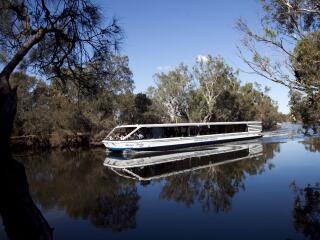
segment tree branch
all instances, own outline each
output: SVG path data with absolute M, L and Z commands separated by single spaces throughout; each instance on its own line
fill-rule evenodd
M 41 40 L 42 40 L 46 33 L 46 29 L 40 29 L 39 31 L 23 44 L 13 57 L 9 62 L 3 69 L 0 74 L 1 79 L 5 78 L 8 82 L 11 74 L 17 66 L 28 53 L 33 46 L 37 44 Z M 0 93 L 1 91 L 4 83 L 0 81 Z

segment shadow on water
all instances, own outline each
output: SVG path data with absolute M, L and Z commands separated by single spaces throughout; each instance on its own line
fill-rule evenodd
M 309 239 L 315 240 L 320 238 L 320 183 L 318 182 L 312 185 L 308 184 L 307 186 L 303 187 L 298 186 L 294 181 L 290 186 L 294 193 L 295 197 L 293 208 L 294 226 L 296 230 L 301 232 Z
M 29 182 L 33 189 L 32 196 L 40 204 L 44 211 L 52 208 L 63 209 L 71 218 L 80 219 L 87 219 L 97 227 L 102 228 L 109 228 L 115 231 L 136 227 L 135 217 L 138 207 L 139 197 L 135 183 L 126 179 L 114 176 L 112 172 L 108 171 L 102 167 L 101 156 L 105 152 L 81 151 L 78 152 L 50 152 L 44 153 L 25 162 Z
M 19 162 L 12 158 L 10 154 L 6 157 L 6 161 L 1 161 L 0 172 L 0 187 L 1 191 L 0 204 L 0 212 L 5 230 L 8 237 L 15 240 L 20 239 L 52 239 L 52 229 L 35 204 L 29 193 L 29 187 L 24 166 Z
M 320 182 L 310 183 L 305 186 L 300 186 L 294 181 L 289 185 L 295 196 L 294 198 L 293 211 L 293 220 L 294 228 L 298 231 L 303 233 L 306 238 L 313 240 L 320 239 Z M 305 149 L 310 152 L 320 152 L 320 138 L 319 137 L 315 138 L 310 138 L 299 142 L 304 145 Z

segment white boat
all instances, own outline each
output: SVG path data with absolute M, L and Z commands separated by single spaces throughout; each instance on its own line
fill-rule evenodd
M 197 123 L 158 124 L 149 124 L 123 125 L 115 127 L 106 137 L 102 142 L 108 150 L 115 151 L 158 151 L 205 145 L 227 142 L 252 139 L 262 137 L 262 123 L 258 121 L 249 121 L 245 122 L 219 122 Z

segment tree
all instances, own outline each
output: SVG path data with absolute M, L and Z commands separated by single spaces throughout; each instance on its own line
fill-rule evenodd
M 318 0 L 261 0 L 265 14 L 262 19 L 262 33 L 253 32 L 243 20 L 237 21 L 237 27 L 244 35 L 242 42 L 242 48 L 238 48 L 241 57 L 253 71 L 253 72 L 270 80 L 288 87 L 292 91 L 301 91 L 312 103 L 319 100 L 319 96 L 320 84 L 319 80 L 320 56 L 319 31 L 320 21 L 320 5 Z
M 312 125 L 316 125 L 316 121 L 319 120 L 319 116 L 320 102 L 316 102 L 309 98 L 309 96 L 306 96 L 301 93 L 296 91 L 292 91 L 290 94 L 290 99 L 289 103 L 291 115 L 293 119 L 291 120 L 296 121 L 301 121 L 305 126 L 307 132 L 308 132 L 308 128 Z M 316 126 L 311 126 L 314 127 Z
M 134 104 L 134 118 L 133 122 L 138 124 L 141 123 L 141 124 L 148 123 L 159 123 L 161 120 L 156 111 L 152 108 L 154 104 L 153 103 L 153 102 L 147 95 L 142 93 L 139 93 L 135 95 Z
M 63 87 L 58 80 L 60 79 L 53 78 L 50 84 L 39 78 L 29 76 L 21 72 L 15 72 L 10 78 L 16 82 L 20 82 L 17 93 L 18 99 L 17 110 L 18 110 L 14 126 L 14 136 L 23 136 L 24 142 L 19 146 L 36 148 L 40 146 L 47 147 L 73 147 L 67 145 L 72 141 L 80 146 L 81 143 L 98 142 L 102 140 L 114 125 L 122 123 L 127 124 L 140 120 L 137 115 L 134 101 L 132 73 L 129 68 L 128 63 L 128 57 L 111 55 L 107 60 L 101 61 L 94 61 L 84 67 L 81 72 L 75 71 L 76 77 L 82 79 L 80 86 L 73 78 L 72 74 L 66 75 L 65 79 L 70 78 Z M 117 116 L 117 122 L 115 122 L 115 116 Z
M 297 61 L 300 62 L 298 56 L 293 52 L 298 43 L 319 30 L 319 24 L 320 6 L 318 0 L 309 0 L 305 1 L 301 0 L 294 1 L 288 0 L 263 0 L 262 3 L 265 14 L 262 20 L 262 25 L 263 33 L 259 34 L 251 30 L 247 24 L 240 19 L 237 23 L 237 28 L 245 35 L 241 45 L 247 50 L 247 53 L 251 54 L 251 58 L 244 56 L 243 51 L 239 49 L 242 58 L 254 72 L 273 81 L 284 85 L 291 88 L 303 91 L 307 91 L 310 86 L 302 81 L 298 81 L 299 77 L 296 70 Z M 261 54 L 263 50 L 259 51 L 258 44 L 263 44 L 259 47 L 269 47 L 277 53 L 277 58 L 271 57 L 271 50 L 269 56 Z M 314 65 L 318 63 L 318 59 L 310 59 Z
M 151 99 L 153 103 L 168 112 L 170 121 L 182 120 L 203 122 L 212 121 L 238 121 L 261 120 L 265 130 L 274 127 L 280 116 L 279 115 L 277 105 L 268 95 L 268 89 L 262 90 L 258 84 L 254 85 L 249 83 L 241 86 L 240 82 L 237 78 L 237 71 L 233 70 L 221 57 L 213 57 L 209 55 L 202 60 L 195 63 L 192 73 L 187 71 L 188 67 L 183 65 L 167 73 L 159 73 L 155 75 L 157 86 L 148 89 L 148 95 Z
M 240 113 L 238 114 L 243 118 L 240 120 L 251 119 L 258 119 L 262 121 L 262 126 L 264 130 L 268 130 L 273 128 L 280 119 L 280 113 L 278 112 L 278 108 L 277 103 L 268 96 L 269 88 L 267 87 L 262 91 L 260 84 L 255 83 L 255 88 L 252 83 L 248 83 L 240 87 L 240 91 L 242 96 L 240 102 L 239 109 Z
M 0 2 L 1 21 L 0 36 L 0 53 L 4 66 L 0 73 L 0 143 L 1 147 L 0 151 L 1 155 L 6 153 L 9 146 L 9 139 L 11 132 L 16 109 L 16 85 L 10 79 L 11 75 L 17 67 L 34 70 L 51 78 L 56 77 L 60 80 L 62 84 L 65 84 L 64 74 L 82 68 L 83 64 L 93 59 L 104 59 L 112 49 L 117 46 L 121 36 L 121 31 L 114 20 L 108 27 L 102 27 L 102 19 L 98 7 L 93 4 L 90 0 L 70 0 L 58 1 L 32 0 L 21 0 L 17 1 L 9 0 Z
M 73 73 L 75 77 L 73 80 L 81 84 L 81 78 L 76 78 L 76 71 L 81 71 L 85 64 L 93 60 L 103 60 L 117 45 L 121 38 L 121 32 L 115 20 L 107 27 L 102 27 L 102 18 L 97 6 L 89 0 L 65 0 L 57 1 L 35 0 L 6 0 L 0 2 L 0 59 L 3 65 L 0 75 L 0 161 L 1 167 L 0 182 L 2 191 L 0 205 L 0 209 L 8 235 L 11 229 L 16 229 L 17 238 L 22 235 L 26 238 L 35 239 L 52 239 L 52 230 L 33 202 L 28 191 L 28 186 L 23 167 L 11 157 L 9 149 L 9 142 L 17 106 L 17 86 L 11 77 L 13 72 L 18 68 L 36 72 L 49 77 L 49 79 L 56 78 L 64 85 L 71 79 L 63 76 Z
M 171 121 L 176 122 L 180 121 L 181 119 L 185 119 L 189 121 L 193 121 L 191 119 L 188 102 L 189 102 L 189 94 L 193 87 L 192 78 L 190 74 L 186 65 L 182 64 L 180 66 L 166 73 L 163 72 L 155 74 L 154 76 L 157 87 L 157 91 L 156 93 L 161 102 L 164 104 L 167 109 Z
M 204 122 L 210 121 L 212 119 L 217 102 L 218 97 L 225 91 L 231 89 L 232 85 L 236 85 L 236 78 L 237 72 L 234 72 L 232 68 L 225 64 L 224 60 L 220 57 L 213 57 L 209 54 L 204 62 L 204 60 L 197 61 L 194 67 L 193 66 L 195 80 L 196 78 L 200 86 L 199 90 L 205 101 L 205 105 L 204 116 L 202 120 Z
M 299 84 L 303 85 L 306 93 L 314 98 L 320 99 L 319 97 L 320 83 L 319 81 L 320 77 L 320 32 L 312 32 L 307 35 L 298 41 L 293 51 L 293 55 L 291 58 L 292 65 L 294 69 L 295 73 L 296 80 Z

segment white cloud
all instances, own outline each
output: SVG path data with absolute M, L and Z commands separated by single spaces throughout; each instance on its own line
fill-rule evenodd
M 199 62 L 207 62 L 208 61 L 208 57 L 204 55 L 199 55 L 196 57 L 196 61 Z
M 164 72 L 172 70 L 172 66 L 168 65 L 164 66 L 159 66 L 155 69 L 157 69 L 157 71 Z

